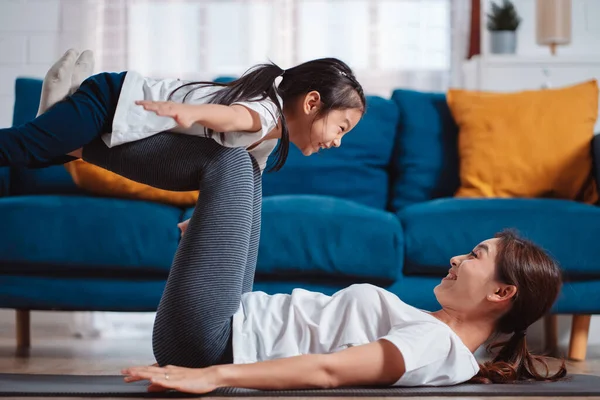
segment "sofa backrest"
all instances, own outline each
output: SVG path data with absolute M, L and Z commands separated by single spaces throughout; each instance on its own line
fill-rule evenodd
M 389 207 L 392 211 L 397 211 L 409 205 L 437 198 L 452 196 L 459 187 L 458 130 L 446 101 L 446 95 L 442 93 L 431 93 L 399 89 L 392 92 L 392 98 L 399 111 L 399 121 L 393 161 L 390 167 L 391 175 L 391 201 Z
M 367 112 L 354 130 L 347 134 L 340 148 L 304 158 L 295 148 L 291 148 L 287 163 L 279 173 L 265 174 L 264 195 L 287 194 L 324 194 L 353 200 L 370 206 L 396 212 L 409 205 L 437 198 L 452 196 L 459 186 L 457 137 L 458 129 L 452 117 L 444 93 L 430 93 L 399 89 L 394 91 L 390 100 L 374 96 L 369 97 Z
M 291 145 L 286 163 L 280 171 L 274 173 L 264 172 L 263 177 L 263 196 L 291 194 L 313 194 L 333 196 L 355 201 L 362 204 L 383 210 L 387 207 L 389 192 L 389 166 L 392 155 L 398 116 L 398 109 L 391 100 L 375 96 L 367 96 L 367 108 L 364 116 L 354 129 L 343 138 L 341 147 L 322 151 L 309 157 L 303 156 L 295 146 Z

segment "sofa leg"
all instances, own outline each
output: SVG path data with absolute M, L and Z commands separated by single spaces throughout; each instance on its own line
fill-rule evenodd
M 558 332 L 557 315 L 546 315 L 544 318 L 544 341 L 545 351 L 549 354 L 556 354 L 558 347 Z
M 568 357 L 570 359 L 580 361 L 585 360 L 586 354 L 589 330 L 591 319 L 591 315 L 574 315 L 572 321 L 572 325 L 569 348 Z
M 22 350 L 29 349 L 31 345 L 30 317 L 30 310 L 16 310 L 16 330 L 17 346 L 17 350 Z

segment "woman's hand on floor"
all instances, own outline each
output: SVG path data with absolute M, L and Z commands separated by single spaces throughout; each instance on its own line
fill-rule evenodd
M 185 128 L 190 128 L 196 121 L 196 111 L 192 105 L 185 104 L 168 101 L 136 101 L 135 104 L 143 106 L 145 110 L 154 112 L 160 116 L 165 116 L 173 118 L 177 123 L 179 125 Z
M 158 392 L 173 389 L 181 392 L 201 394 L 208 393 L 216 389 L 216 377 L 211 368 L 196 369 L 172 366 L 161 367 L 149 366 L 127 368 L 120 372 L 127 377 L 124 378 L 125 382 L 133 382 L 141 380 L 147 380 L 151 383 L 147 390 L 150 392 Z

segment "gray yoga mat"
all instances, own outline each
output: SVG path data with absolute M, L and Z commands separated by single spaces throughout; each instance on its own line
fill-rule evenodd
M 542 396 L 560 397 L 573 396 L 600 396 L 600 377 L 589 375 L 570 375 L 568 380 L 551 383 L 530 383 L 485 385 L 475 384 L 464 384 L 446 387 L 427 387 L 405 388 L 400 387 L 380 388 L 348 388 L 321 390 L 299 390 L 265 391 L 231 388 L 222 388 L 210 393 L 210 396 L 231 397 L 255 397 L 336 396 L 369 397 L 392 396 L 396 397 L 419 396 Z M 166 397 L 200 397 L 200 396 L 175 392 L 155 393 L 148 393 L 144 382 L 125 383 L 122 376 L 78 375 L 1 374 L 0 374 L 0 396 L 43 397 Z

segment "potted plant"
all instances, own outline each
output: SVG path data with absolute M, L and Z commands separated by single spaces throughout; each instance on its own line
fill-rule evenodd
M 510 0 L 504 0 L 500 6 L 494 2 L 491 3 L 491 12 L 487 14 L 487 27 L 490 32 L 491 48 L 491 52 L 495 54 L 514 54 L 516 50 L 517 39 L 516 32 L 520 24 L 521 20 L 513 4 Z

